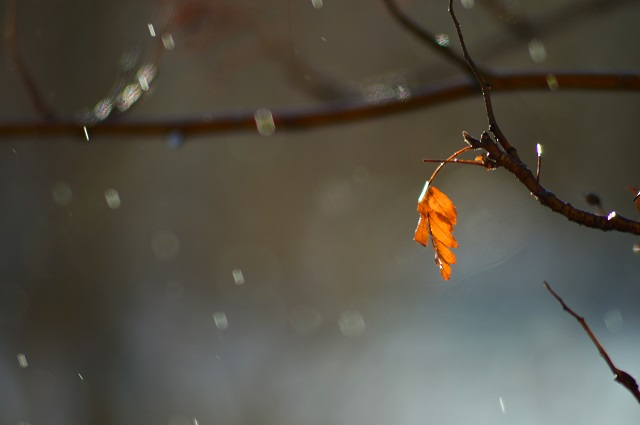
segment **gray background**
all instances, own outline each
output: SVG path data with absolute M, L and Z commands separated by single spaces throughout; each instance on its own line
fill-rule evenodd
M 446 167 L 436 183 L 458 206 L 456 263 L 450 282 L 441 281 L 432 253 L 411 240 L 417 222 L 416 199 L 434 166 L 421 163 L 423 157 L 443 157 L 462 147 L 461 130 L 477 135 L 486 127 L 480 96 L 403 114 L 345 125 L 262 136 L 256 132 L 190 137 L 178 148 L 170 137 L 85 137 L 2 138 L 0 154 L 0 424 L 94 424 L 421 424 L 428 423 L 555 424 L 638 423 L 640 411 L 634 399 L 617 383 L 580 327 L 541 287 L 544 278 L 585 318 L 619 367 L 640 378 L 640 263 L 631 248 L 640 238 L 583 228 L 539 206 L 516 180 L 502 170 L 489 173 L 475 167 Z M 176 48 L 165 53 L 151 92 L 119 119 L 132 120 L 209 116 L 236 110 L 309 106 L 366 95 L 372 99 L 399 84 L 407 90 L 462 74 L 412 38 L 393 21 L 378 0 L 325 1 L 319 9 L 310 1 L 202 1 L 181 27 L 172 28 Z M 593 190 L 602 196 L 605 209 L 637 217 L 626 186 L 639 184 L 637 126 L 640 99 L 635 93 L 559 92 L 495 94 L 495 111 L 504 130 L 529 164 L 534 164 L 536 142 L 545 145 L 542 182 L 566 201 L 587 208 L 581 195 Z M 146 24 L 161 26 L 168 4 L 158 1 L 24 1 L 18 1 L 19 46 L 44 96 L 60 116 L 70 118 L 100 101 L 123 76 L 117 67 L 124 53 L 138 52 L 138 66 L 150 59 L 154 45 Z M 472 9 L 458 8 L 469 46 L 482 64 L 498 70 L 638 71 L 640 3 L 627 1 L 585 14 L 533 35 L 546 46 L 546 61 L 534 64 L 527 47 L 531 34 L 518 38 L 479 0 Z M 8 55 L 3 53 L 0 71 L 2 122 L 37 119 Z M 453 34 L 444 1 L 403 1 L 400 6 L 432 32 Z M 562 2 L 521 1 L 519 8 L 533 22 Z M 117 209 L 108 207 L 106 190 L 115 188 L 122 203 Z M 315 82 L 327 80 L 330 86 L 317 92 Z M 233 281 L 241 271 L 244 283 Z

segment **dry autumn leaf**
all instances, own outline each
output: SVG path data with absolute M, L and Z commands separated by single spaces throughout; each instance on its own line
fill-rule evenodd
M 458 244 L 452 234 L 454 225 L 456 224 L 457 215 L 455 207 L 453 203 L 443 192 L 432 186 L 427 182 L 419 199 L 417 210 L 420 214 L 420 218 L 414 236 L 414 240 L 426 247 L 431 236 L 432 243 L 435 253 L 435 261 L 440 270 L 442 277 L 446 280 L 450 279 L 451 271 L 451 265 L 456 263 L 456 257 L 450 248 L 457 248 Z

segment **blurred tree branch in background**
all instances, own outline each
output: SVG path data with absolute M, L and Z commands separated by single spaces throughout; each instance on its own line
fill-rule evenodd
M 159 72 L 164 51 L 174 48 L 170 31 L 180 29 L 187 32 L 193 43 L 204 43 L 208 36 L 223 37 L 237 25 L 249 29 L 258 35 L 260 50 L 279 63 L 295 85 L 300 85 L 311 66 L 300 59 L 293 59 L 288 52 L 286 38 L 273 36 L 251 14 L 229 4 L 217 4 L 194 0 L 165 2 L 166 18 L 157 35 L 152 59 L 134 72 L 120 76 L 110 93 L 89 110 L 73 118 L 58 117 L 53 109 L 44 101 L 37 84 L 20 55 L 17 42 L 17 5 L 15 0 L 6 0 L 5 40 L 10 59 L 39 118 L 15 122 L 0 122 L 0 137 L 4 140 L 13 137 L 74 135 L 81 139 L 88 135 L 141 136 L 179 134 L 183 137 L 195 135 L 256 130 L 256 110 L 239 110 L 218 114 L 207 114 L 197 117 L 138 120 L 124 120 L 123 116 L 146 93 Z M 468 75 L 455 77 L 445 82 L 425 82 L 407 92 L 397 92 L 381 99 L 372 100 L 335 80 L 314 70 L 313 84 L 304 86 L 320 99 L 338 99 L 313 107 L 271 110 L 271 119 L 278 130 L 301 130 L 365 120 L 438 105 L 476 94 L 479 86 L 466 67 L 464 59 L 434 35 L 403 13 L 392 0 L 383 0 L 390 14 L 398 23 L 445 59 L 464 71 Z M 487 82 L 495 92 L 534 90 L 541 91 L 586 90 L 640 91 L 640 75 L 614 72 L 597 73 L 544 71 L 538 72 L 498 72 L 481 69 Z M 480 1 L 514 36 L 493 38 L 485 43 L 487 54 L 497 54 L 510 45 L 519 44 L 545 32 L 555 30 L 570 21 L 585 17 L 604 8 L 620 7 L 631 2 L 627 0 L 593 0 L 562 5 L 535 21 L 528 18 L 519 10 L 506 10 L 502 1 Z M 236 64 L 244 62 L 242 58 L 235 58 Z M 257 52 L 242 52 L 249 56 Z M 223 32 L 211 35 L 212 30 Z

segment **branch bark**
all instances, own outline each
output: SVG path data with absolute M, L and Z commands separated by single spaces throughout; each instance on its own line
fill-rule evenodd
M 277 131 L 288 130 L 301 130 L 360 121 L 438 105 L 477 94 L 477 82 L 467 78 L 458 78 L 446 83 L 436 85 L 432 84 L 413 90 L 408 98 L 392 98 L 376 103 L 365 101 L 359 101 L 328 104 L 319 107 L 276 110 L 272 111 Z M 228 114 L 212 115 L 186 119 L 163 119 L 128 121 L 114 119 L 89 127 L 92 136 L 103 135 L 118 135 L 137 136 L 164 135 L 177 131 L 181 132 L 184 136 L 246 131 L 255 131 L 256 127 L 253 109 Z M 549 90 L 549 75 L 553 75 L 558 93 L 568 90 L 621 91 L 640 91 L 640 74 L 613 74 L 561 73 L 542 72 L 521 74 L 494 74 L 487 80 L 495 92 L 507 92 L 523 90 Z M 77 136 L 79 140 L 84 140 L 83 122 L 71 120 L 53 120 L 44 122 L 35 121 L 0 123 L 0 140 L 9 141 L 16 137 L 34 136 L 49 137 L 65 135 L 70 136 Z
M 617 368 L 612 361 L 606 351 L 595 336 L 586 322 L 584 318 L 575 313 L 551 287 L 545 280 L 544 282 L 544 286 L 561 305 L 564 311 L 565 311 L 576 319 L 582 327 L 596 347 L 601 356 L 607 364 L 614 376 L 614 380 L 629 390 L 640 404 L 640 392 L 636 380 L 626 372 Z

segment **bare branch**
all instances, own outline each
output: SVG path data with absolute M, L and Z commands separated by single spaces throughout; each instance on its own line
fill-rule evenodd
M 471 137 L 468 133 L 463 132 L 463 139 L 473 147 L 483 149 L 488 153 L 488 157 L 494 162 L 497 167 L 503 167 L 514 175 L 531 193 L 539 203 L 564 216 L 572 221 L 585 226 L 606 231 L 614 230 L 633 234 L 640 235 L 640 222 L 626 218 L 613 212 L 606 216 L 595 214 L 581 210 L 561 200 L 554 194 L 541 185 L 536 177 L 528 167 L 505 153 L 495 141 L 485 131 L 480 140 Z
M 465 59 L 457 54 L 447 45 L 442 45 L 436 42 L 436 36 L 418 24 L 400 10 L 394 0 L 382 0 L 389 11 L 393 18 L 409 32 L 415 36 L 426 45 L 460 68 L 464 73 L 474 77 L 474 76 Z
M 382 102 L 357 101 L 346 103 L 334 103 L 313 108 L 273 111 L 274 122 L 278 131 L 287 130 L 301 130 L 360 121 L 428 107 L 463 98 L 476 94 L 477 82 L 464 78 L 460 78 L 444 84 L 433 84 L 412 90 L 409 98 L 390 98 Z M 92 136 L 109 135 L 145 136 L 163 134 L 179 131 L 185 136 L 203 134 L 215 134 L 227 132 L 255 131 L 254 111 L 245 110 L 228 114 L 218 115 L 203 114 L 203 117 L 187 119 L 165 119 L 130 121 L 126 122 L 115 120 L 100 123 L 90 127 Z M 604 74 L 558 73 L 553 75 L 558 86 L 557 92 L 568 90 L 593 90 L 640 91 L 640 74 Z M 19 136 L 43 136 L 76 135 L 84 141 L 82 122 L 57 120 L 44 122 L 0 123 L 0 140 L 7 140 Z M 492 75 L 490 81 L 494 91 L 505 92 L 520 90 L 549 90 L 548 76 L 549 72 L 526 74 L 510 74 Z
M 482 88 L 482 93 L 489 124 L 489 129 L 494 135 L 496 139 L 509 155 L 519 162 L 521 162 L 516 149 L 510 145 L 506 137 L 502 132 L 498 125 L 493 109 L 490 92 L 492 87 L 491 84 L 484 79 L 479 69 L 469 54 L 462 33 L 461 28 L 453 7 L 453 0 L 449 0 L 449 12 L 456 28 L 459 41 L 463 50 L 464 56 L 468 64 Z
M 622 385 L 629 390 L 640 404 L 640 391 L 634 378 L 626 372 L 621 370 L 616 367 L 605 350 L 599 342 L 587 324 L 583 317 L 580 316 L 567 306 L 563 300 L 551 287 L 545 280 L 544 282 L 544 286 L 561 305 L 564 311 L 565 311 L 576 319 L 582 327 L 596 347 L 599 353 L 607 364 L 614 376 L 614 380 Z

